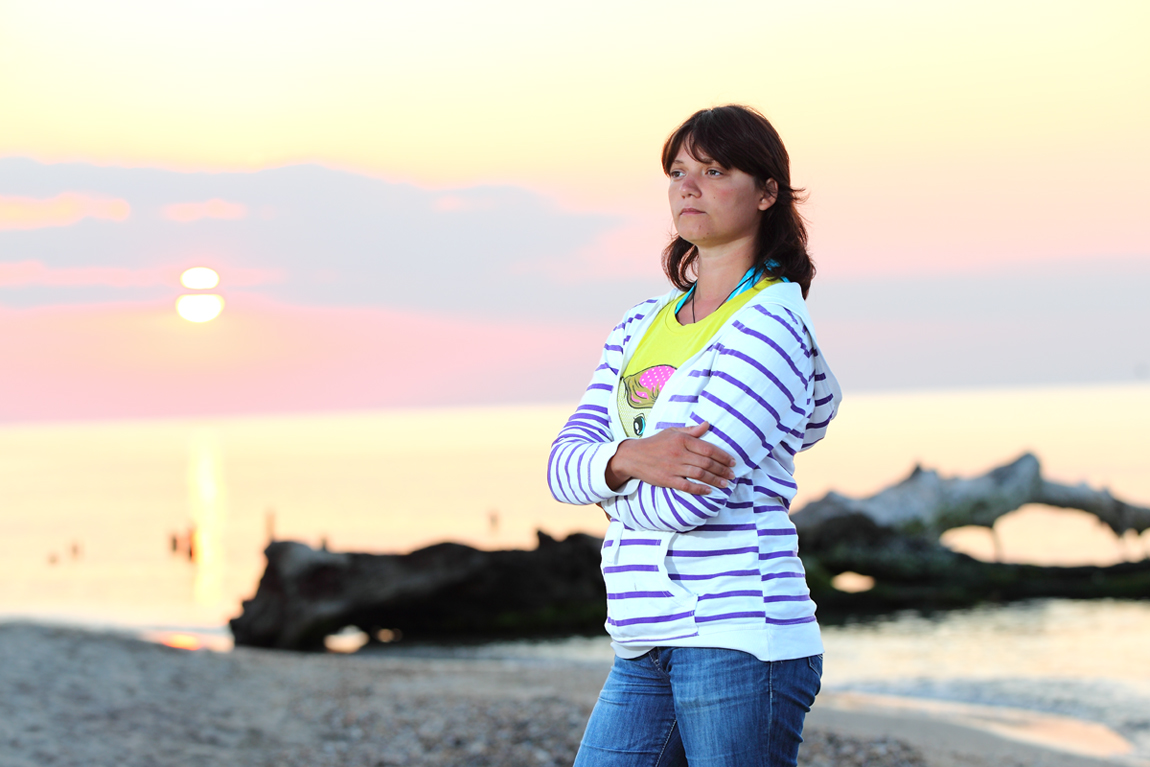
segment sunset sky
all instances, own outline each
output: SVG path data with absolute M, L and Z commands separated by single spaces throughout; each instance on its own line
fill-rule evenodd
M 665 135 L 697 108 L 731 102 L 750 103 L 773 120 L 791 151 L 793 181 L 807 188 L 812 251 L 819 268 L 810 303 L 823 345 L 848 390 L 1129 381 L 1150 376 L 1150 184 L 1150 5 L 1143 2 L 915 2 L 515 3 L 74 2 L 0 2 L 0 412 L 4 421 L 301 411 L 400 406 L 572 401 L 582 389 L 606 332 L 631 304 L 665 289 L 657 259 L 671 229 L 658 153 Z M 219 271 L 226 307 L 220 318 L 197 326 L 174 314 L 181 270 L 203 264 Z

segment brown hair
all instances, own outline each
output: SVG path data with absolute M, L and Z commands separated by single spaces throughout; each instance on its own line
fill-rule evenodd
M 767 119 L 753 108 L 739 105 L 728 105 L 697 111 L 667 138 L 663 148 L 662 163 L 665 173 L 670 174 L 672 164 L 682 147 L 695 159 L 712 160 L 727 168 L 735 168 L 753 176 L 761 187 L 772 179 L 777 185 L 777 200 L 761 215 L 753 265 L 774 278 L 785 278 L 800 285 L 805 299 L 816 269 L 807 251 L 807 234 L 804 222 L 797 209 L 803 190 L 790 186 L 789 156 L 777 132 Z M 663 270 L 675 287 L 685 291 L 693 284 L 690 274 L 698 256 L 697 247 L 678 236 L 663 251 Z

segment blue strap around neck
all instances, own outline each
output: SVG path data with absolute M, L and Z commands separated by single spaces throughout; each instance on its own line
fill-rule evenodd
M 758 274 L 759 270 L 754 267 L 750 267 L 745 273 L 736 287 L 728 296 L 724 301 L 724 303 L 748 290 L 756 284 L 759 280 Z M 682 295 L 675 308 L 676 316 L 696 289 L 697 282 Z M 772 259 L 764 266 L 768 269 L 778 267 L 778 263 Z M 781 277 L 782 282 L 790 283 L 791 281 L 785 277 Z

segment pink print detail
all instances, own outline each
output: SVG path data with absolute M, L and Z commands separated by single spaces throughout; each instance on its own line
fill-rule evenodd
M 660 391 L 666 382 L 675 371 L 675 368 L 667 365 L 661 365 L 649 368 L 641 373 L 639 381 L 641 385 L 645 388 L 656 392 Z
M 642 409 L 651 408 L 667 381 L 675 371 L 674 367 L 666 365 L 660 365 L 645 369 L 623 379 L 625 398 L 632 408 Z

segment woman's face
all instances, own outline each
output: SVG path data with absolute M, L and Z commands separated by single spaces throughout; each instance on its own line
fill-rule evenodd
M 725 168 L 713 160 L 693 157 L 684 146 L 679 151 L 671 166 L 669 174 L 669 199 L 672 216 L 679 236 L 700 248 L 711 248 L 749 237 L 753 240 L 757 233 L 761 214 L 775 202 L 775 194 L 759 186 L 754 177 L 740 170 Z

